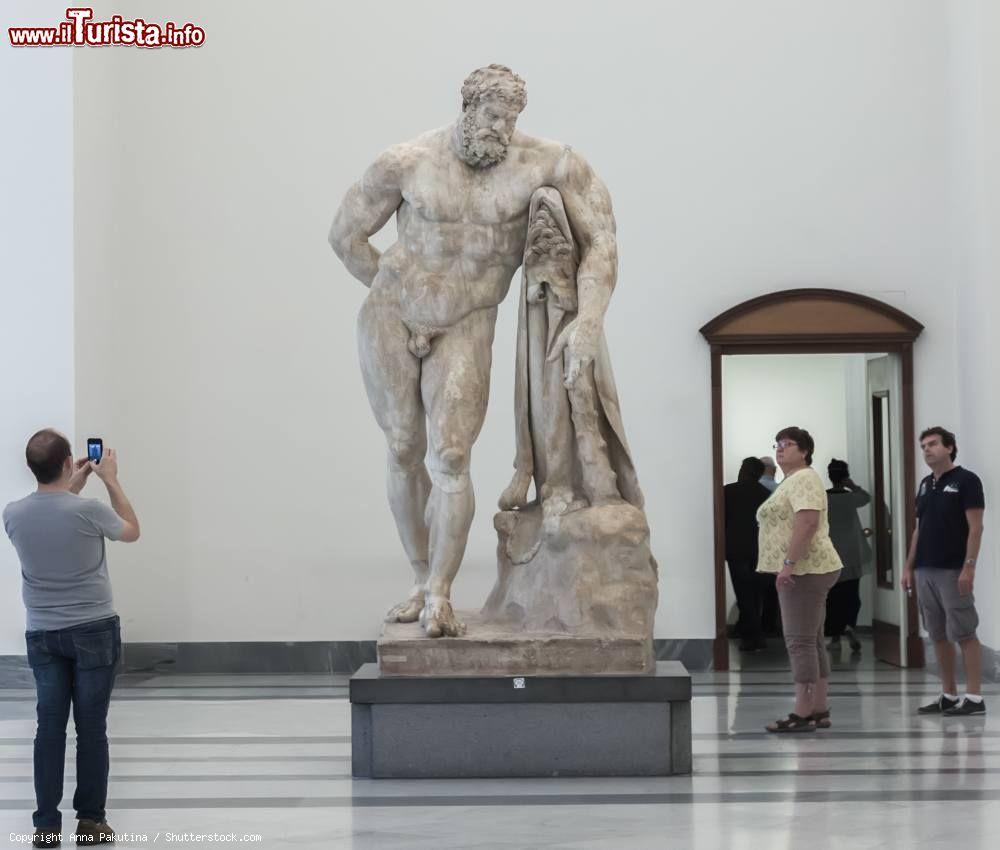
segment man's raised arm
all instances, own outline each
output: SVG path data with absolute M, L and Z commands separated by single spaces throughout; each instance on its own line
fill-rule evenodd
M 402 201 L 399 179 L 399 159 L 392 149 L 380 155 L 367 170 L 362 178 L 349 189 L 335 215 L 329 234 L 329 241 L 334 251 L 354 277 L 370 287 L 378 270 L 379 253 L 367 239 L 382 228 Z
M 566 382 L 569 387 L 582 370 L 596 355 L 605 314 L 617 277 L 617 254 L 616 227 L 609 191 L 584 158 L 571 149 L 566 149 L 556 170 L 555 186 L 561 194 L 573 233 L 581 253 L 577 275 L 578 317 L 567 327 L 556 344 L 550 359 L 559 355 L 564 346 L 568 347 L 569 357 L 566 370 Z

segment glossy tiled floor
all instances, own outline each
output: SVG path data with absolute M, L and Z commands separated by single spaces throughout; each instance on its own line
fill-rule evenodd
M 122 676 L 111 709 L 112 761 L 109 822 L 132 839 L 120 847 L 173 843 L 167 833 L 259 835 L 257 846 L 307 848 L 650 848 L 993 847 L 1000 827 L 1000 726 L 996 717 L 955 719 L 916 717 L 915 706 L 937 692 L 937 681 L 922 672 L 906 672 L 872 662 L 867 644 L 862 659 L 836 658 L 832 702 L 834 729 L 806 736 L 769 736 L 762 725 L 788 709 L 789 674 L 781 651 L 743 657 L 741 672 L 696 674 L 693 705 L 695 772 L 691 777 L 656 779 L 586 779 L 439 781 L 351 781 L 346 677 L 290 676 Z M 0 841 L 30 831 L 34 693 L 23 676 L 7 672 L 0 683 Z M 72 827 L 73 751 L 69 745 L 64 824 Z M 1000 710 L 997 685 L 985 688 L 990 711 Z

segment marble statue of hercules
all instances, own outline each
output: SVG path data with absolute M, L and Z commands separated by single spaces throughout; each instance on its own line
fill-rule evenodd
M 470 474 L 470 453 L 485 418 L 497 308 L 507 293 L 524 253 L 530 197 L 537 188 L 548 185 L 559 191 L 582 253 L 577 276 L 579 307 L 577 318 L 563 331 L 550 358 L 563 358 L 567 388 L 593 359 L 617 272 L 615 225 L 608 190 L 581 156 L 564 144 L 525 136 L 514 128 L 527 99 L 524 82 L 506 66 L 492 65 L 474 71 L 462 85 L 462 112 L 455 123 L 392 147 L 380 155 L 347 193 L 335 215 L 328 240 L 349 272 L 370 288 L 357 320 L 360 361 L 369 402 L 388 443 L 388 498 L 401 540 L 416 577 L 408 597 L 389 612 L 387 621 L 420 622 L 428 637 L 455 636 L 463 632 L 450 603 L 451 588 L 462 560 L 475 506 Z M 368 241 L 396 213 L 399 240 L 381 254 Z

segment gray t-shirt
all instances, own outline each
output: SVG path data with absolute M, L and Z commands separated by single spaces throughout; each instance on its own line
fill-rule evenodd
M 107 568 L 105 539 L 118 540 L 124 528 L 124 522 L 109 505 L 63 491 L 35 493 L 7 505 L 3 512 L 4 527 L 19 556 L 23 578 L 22 592 L 27 614 L 27 630 L 50 630 L 66 628 L 115 615 L 111 585 Z

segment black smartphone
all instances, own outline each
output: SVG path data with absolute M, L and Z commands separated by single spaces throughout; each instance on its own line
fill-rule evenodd
M 103 440 L 100 438 L 89 438 L 87 442 L 87 455 L 90 460 L 96 463 L 100 463 L 103 453 Z

